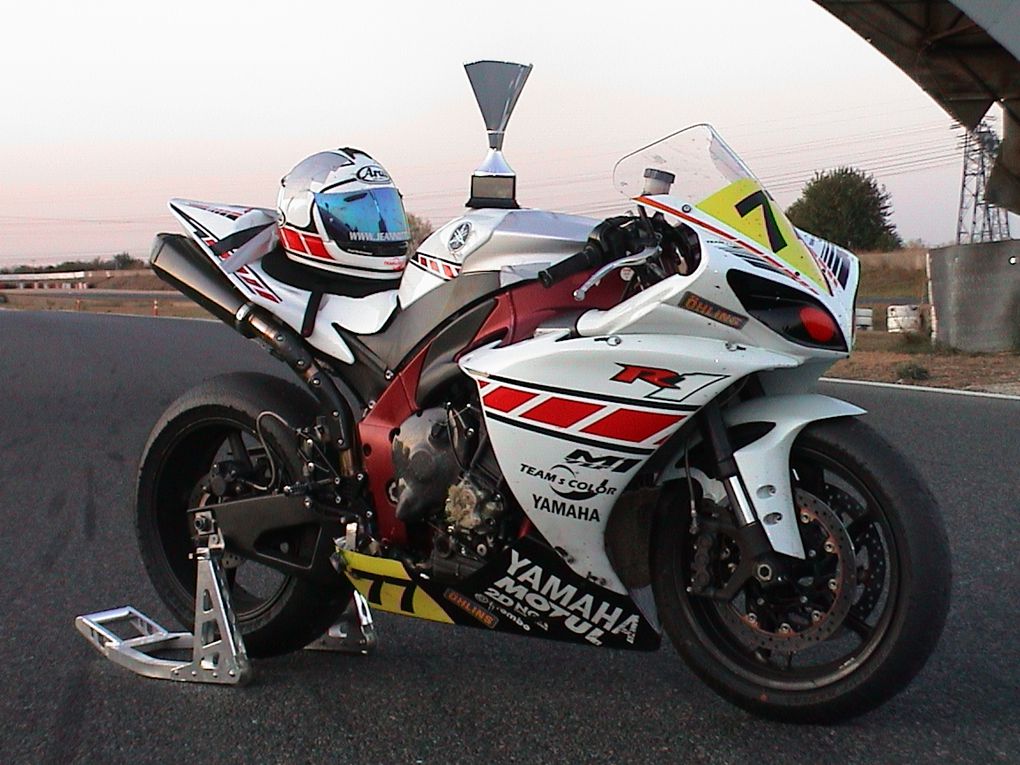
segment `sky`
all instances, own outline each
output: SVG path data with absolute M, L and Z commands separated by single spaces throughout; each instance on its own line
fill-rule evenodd
M 484 158 L 487 137 L 462 64 L 483 58 L 534 64 L 509 126 L 503 152 L 518 175 L 518 199 L 524 205 L 601 217 L 621 205 L 610 179 L 617 158 L 692 123 L 711 122 L 785 207 L 792 203 L 814 171 L 849 163 L 871 171 L 892 195 L 894 222 L 903 238 L 942 244 L 955 238 L 962 158 L 950 118 L 911 80 L 854 33 L 810 0 L 647 0 L 639 4 L 531 2 L 204 2 L 19 2 L 5 8 L 0 39 L 0 224 L 0 265 L 107 256 L 123 251 L 144 258 L 155 232 L 178 229 L 165 204 L 170 197 L 274 207 L 280 178 L 309 153 L 350 145 L 368 151 L 391 173 L 404 194 L 406 208 L 438 225 L 463 211 L 470 173 Z

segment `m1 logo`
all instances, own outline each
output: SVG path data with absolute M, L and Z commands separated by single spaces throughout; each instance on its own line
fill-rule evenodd
M 614 455 L 598 456 L 582 449 L 577 449 L 565 457 L 565 463 L 593 470 L 608 470 L 618 473 L 624 473 L 640 463 L 639 459 L 619 457 Z
M 683 401 L 695 393 L 717 382 L 727 379 L 726 375 L 696 372 L 682 373 L 669 369 L 617 363 L 621 370 L 609 380 L 627 384 L 643 383 L 651 386 L 655 389 L 646 394 L 645 398 L 675 401 Z

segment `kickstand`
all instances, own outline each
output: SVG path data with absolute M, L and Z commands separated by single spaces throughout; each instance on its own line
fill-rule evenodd
M 196 550 L 196 587 L 194 633 L 171 632 L 130 606 L 76 617 L 75 623 L 78 630 L 108 659 L 140 675 L 152 678 L 218 684 L 244 684 L 251 680 L 252 670 L 231 605 L 221 563 L 224 545 L 209 512 L 196 515 L 196 526 L 214 529 L 206 536 L 206 545 Z M 160 658 L 154 654 L 184 650 L 191 651 L 191 661 Z

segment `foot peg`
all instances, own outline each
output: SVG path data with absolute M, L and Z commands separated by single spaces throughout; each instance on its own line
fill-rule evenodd
M 108 659 L 140 675 L 158 679 L 219 684 L 245 684 L 252 678 L 252 670 L 231 608 L 220 562 L 222 546 L 204 547 L 196 551 L 197 571 L 194 634 L 183 632 L 171 632 L 130 606 L 76 617 L 75 623 L 78 630 Z M 191 661 L 162 658 L 157 653 L 191 651 Z
M 367 655 L 373 651 L 377 643 L 376 633 L 369 605 L 365 599 L 359 592 L 355 591 L 350 604 L 338 620 L 321 636 L 307 646 L 305 650 L 314 650 Z

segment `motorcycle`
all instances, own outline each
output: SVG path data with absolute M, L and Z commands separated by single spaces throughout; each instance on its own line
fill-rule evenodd
M 486 163 L 474 176 L 472 208 L 428 237 L 411 256 L 398 289 L 358 297 L 316 280 L 282 280 L 270 254 L 251 255 L 258 237 L 284 237 L 274 211 L 176 199 L 170 206 L 189 236 L 159 234 L 150 260 L 156 273 L 290 366 L 303 386 L 249 372 L 216 378 L 185 394 L 160 418 L 141 457 L 136 521 L 141 552 L 158 594 L 177 617 L 260 657 L 301 648 L 331 624 L 356 592 L 375 610 L 486 630 L 616 649 L 656 651 L 664 633 L 695 674 L 726 699 L 763 717 L 799 722 L 837 721 L 874 709 L 909 684 L 935 648 L 947 615 L 951 574 L 947 539 L 935 500 L 906 458 L 857 417 L 862 409 L 812 391 L 823 371 L 850 352 L 859 264 L 850 252 L 795 228 L 750 170 L 709 125 L 690 127 L 623 157 L 614 170 L 614 184 L 634 205 L 634 212 L 601 220 L 517 207 L 515 179 L 500 155 L 502 131 L 527 72 L 515 65 L 479 62 L 509 77 Z M 224 597 L 220 620 L 199 624 L 195 607 L 215 610 L 210 594 Z

